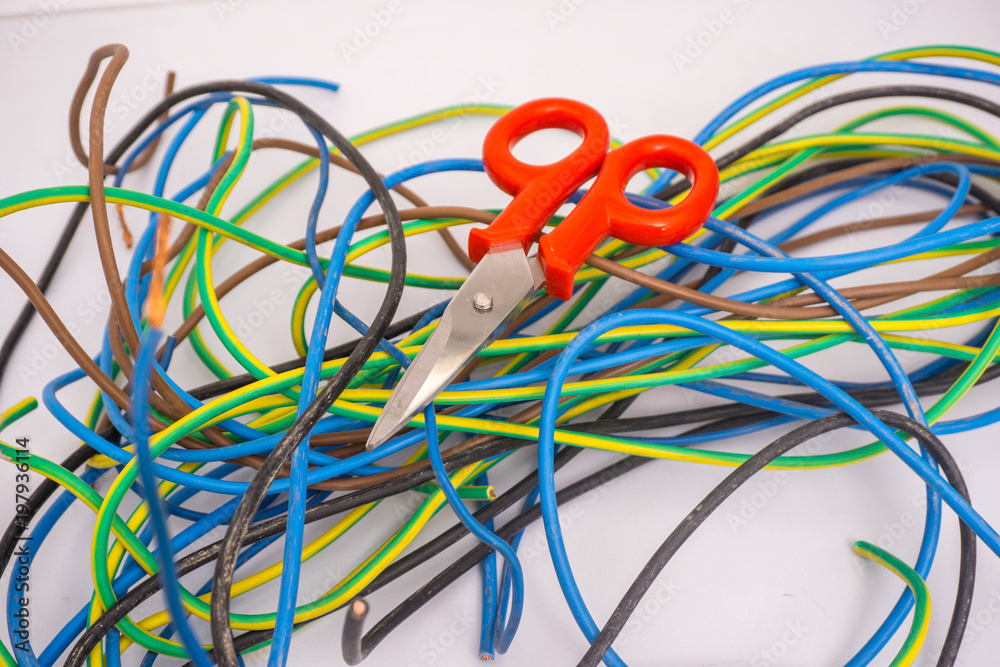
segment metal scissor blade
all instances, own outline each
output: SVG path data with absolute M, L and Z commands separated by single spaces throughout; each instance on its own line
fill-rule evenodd
M 395 388 L 375 424 L 366 445 L 369 451 L 386 441 L 429 404 L 439 392 L 456 377 L 464 365 L 499 334 L 507 323 L 519 314 L 544 281 L 537 258 L 527 258 L 519 245 L 509 249 L 491 252 L 484 256 L 442 314 L 439 324 L 405 372 Z

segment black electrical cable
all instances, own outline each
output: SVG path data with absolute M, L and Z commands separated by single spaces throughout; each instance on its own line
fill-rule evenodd
M 139 136 L 144 129 L 143 121 L 154 119 L 178 102 L 196 95 L 219 91 L 256 93 L 271 99 L 298 116 L 305 123 L 326 137 L 357 170 L 367 184 L 385 215 L 391 253 L 391 270 L 383 301 L 368 330 L 341 367 L 306 408 L 269 454 L 249 485 L 231 519 L 216 564 L 211 602 L 211 626 L 216 659 L 224 667 L 238 667 L 238 658 L 233 648 L 229 616 L 230 591 L 239 552 L 253 518 L 268 489 L 294 451 L 365 363 L 387 332 L 401 297 L 406 275 L 406 248 L 404 232 L 397 210 L 389 192 L 376 172 L 353 144 L 322 117 L 291 95 L 267 85 L 249 81 L 229 81 L 197 85 L 168 96 L 152 110 L 131 130 L 126 139 Z
M 563 429 L 603 435 L 644 431 L 701 422 L 708 422 L 685 433 L 700 434 L 755 422 L 774 416 L 773 411 L 741 404 L 729 404 L 649 416 L 601 420 L 564 425 Z M 306 508 L 305 519 L 307 523 L 327 518 L 365 504 L 404 492 L 433 479 L 433 470 L 424 469 Z M 134 587 L 106 612 L 83 634 L 74 647 L 66 664 L 71 667 L 81 665 L 90 651 L 114 625 L 159 589 L 157 577 L 149 577 Z M 380 576 L 396 578 L 452 545 L 468 532 L 460 522 L 419 549 L 389 566 Z M 532 443 L 517 438 L 498 438 L 445 459 L 446 468 L 451 472 L 468 464 Z M 898 395 L 892 387 L 869 389 L 852 389 L 847 392 L 868 408 L 898 403 Z M 216 560 L 221 542 L 216 542 L 180 559 L 176 565 L 180 576 Z M 941 393 L 962 373 L 967 364 L 963 363 L 958 367 L 950 369 L 938 378 L 913 384 L 919 395 Z M 286 517 L 276 517 L 253 525 L 244 541 L 246 545 L 284 532 Z M 474 514 L 482 522 L 493 518 L 522 496 L 504 494 Z M 830 405 L 825 398 L 813 393 L 787 394 L 781 398 L 819 406 Z M 992 364 L 982 375 L 976 384 L 995 379 L 1000 373 L 1000 364 Z M 245 634 L 238 637 L 235 646 L 240 652 L 267 639 L 263 636 L 252 643 L 241 639 Z
M 805 424 L 781 436 L 735 469 L 698 504 L 678 525 L 644 566 L 580 662 L 577 667 L 596 667 L 621 631 L 645 594 L 673 555 L 705 520 L 746 481 L 776 459 L 800 444 L 827 432 L 856 424 L 854 419 L 843 413 L 836 413 Z M 958 652 L 968 618 L 974 585 L 976 552 L 975 535 L 964 522 L 960 522 L 961 562 L 956 604 L 939 662 L 942 667 L 953 664 Z M 969 502 L 969 493 L 957 464 L 944 445 L 929 428 L 907 417 L 886 410 L 876 410 L 872 413 L 886 424 L 909 434 L 919 440 L 935 459 L 954 488 Z
M 345 656 L 366 656 L 398 626 L 444 589 L 474 567 L 493 550 L 486 545 L 479 544 L 441 572 L 391 611 L 370 629 L 361 640 L 360 646 L 341 646 Z M 628 456 L 557 492 L 556 501 L 559 506 L 654 459 Z M 494 532 L 503 539 L 509 541 L 519 532 L 541 517 L 541 507 L 536 503 Z M 365 617 L 353 618 L 349 614 L 344 623 L 362 625 Z M 349 640 L 360 635 L 360 627 L 344 635 Z
M 343 659 L 347 665 L 353 666 L 362 662 L 367 656 L 363 646 L 364 620 L 368 612 L 368 603 L 363 599 L 359 597 L 353 599 L 348 609 L 345 621 L 343 625 L 341 642 Z
M 158 577 L 148 577 L 134 587 L 92 624 L 81 636 L 71 651 L 65 665 L 71 667 L 82 665 L 89 653 L 118 622 L 161 588 Z M 372 502 L 407 491 L 435 477 L 432 470 L 424 469 L 306 508 L 305 521 L 309 523 L 333 516 Z M 469 532 L 463 524 L 458 523 L 428 543 L 388 566 L 363 592 L 367 593 L 396 579 L 442 551 Z M 535 476 L 532 472 L 500 496 L 475 513 L 476 519 L 483 523 L 495 517 L 526 496 L 535 484 Z M 502 438 L 450 457 L 445 462 L 447 470 L 456 470 L 470 463 L 508 451 L 519 443 L 515 438 Z M 209 545 L 180 559 L 176 565 L 179 577 L 216 560 L 221 546 L 221 541 Z M 252 543 L 283 533 L 288 517 L 280 516 L 253 525 L 246 538 L 246 543 Z M 628 397 L 610 405 L 600 419 L 616 419 L 636 398 Z M 564 448 L 555 456 L 554 465 L 557 470 L 577 456 L 580 450 L 576 448 Z

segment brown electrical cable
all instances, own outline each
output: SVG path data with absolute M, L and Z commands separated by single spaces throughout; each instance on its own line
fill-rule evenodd
M 941 214 L 942 210 L 934 210 L 894 216 L 890 216 L 849 223 L 817 231 L 810 234 L 794 238 L 780 244 L 776 247 L 786 253 L 791 253 L 819 242 L 850 235 L 865 231 L 888 228 L 902 225 L 929 222 Z M 960 207 L 955 213 L 955 217 L 986 212 L 986 207 L 980 204 L 967 204 Z
M 93 55 L 81 87 L 84 96 L 93 80 L 97 67 L 102 60 L 111 59 L 96 89 L 90 118 L 90 153 L 88 157 L 90 174 L 91 206 L 100 256 L 113 306 L 109 318 L 109 333 L 112 353 L 126 378 L 130 378 L 132 367 L 128 349 L 136 351 L 140 345 L 139 336 L 128 312 L 123 285 L 118 275 L 117 264 L 111 238 L 103 187 L 104 174 L 103 155 L 103 121 L 114 82 L 128 57 L 128 49 L 121 45 L 111 45 L 97 50 Z M 152 374 L 151 383 L 155 392 L 150 399 L 152 407 L 174 420 L 188 413 L 192 410 L 158 372 Z M 232 443 L 218 427 L 208 427 L 201 432 L 214 446 L 225 446 Z M 211 190 L 206 190 L 203 196 L 203 209 Z M 318 148 L 311 148 L 312 157 L 319 157 Z M 225 169 L 219 169 L 214 176 L 220 179 Z M 198 440 L 184 439 L 191 446 Z M 80 109 L 74 106 L 73 114 L 79 114 Z M 288 141 L 284 148 L 293 148 Z M 420 202 L 411 192 L 405 191 Z M 347 162 L 336 156 L 337 161 Z M 127 406 L 127 401 L 119 405 Z
M 938 210 L 872 219 L 859 223 L 849 223 L 818 231 L 812 234 L 787 241 L 777 246 L 782 251 L 790 253 L 818 242 L 850 234 L 907 224 L 931 221 L 941 212 Z M 896 291 L 898 287 L 898 283 L 887 283 L 880 286 L 874 285 L 861 288 L 846 288 L 838 290 L 842 295 L 851 298 L 880 296 L 900 293 Z M 810 293 L 773 300 L 770 305 L 794 306 L 809 305 L 823 302 L 822 298 L 817 295 Z M 956 272 L 946 274 L 958 276 L 988 263 L 994 259 L 989 252 L 968 260 L 970 264 L 963 263 L 951 268 Z M 642 302 L 643 307 L 656 308 L 677 300 L 671 294 L 661 293 Z M 978 205 L 967 205 L 960 208 L 956 215 L 984 212 L 985 207 Z M 694 290 L 699 281 L 692 281 L 683 285 Z M 945 276 L 945 274 L 936 274 L 923 280 L 930 280 Z M 960 289 L 957 287 L 942 287 L 942 289 Z M 921 281 L 914 281 L 915 286 L 921 285 Z M 883 291 L 877 291 L 877 287 L 882 287 Z M 928 286 L 926 291 L 933 291 Z
M 110 60 L 96 87 L 90 117 L 89 153 L 88 158 L 90 197 L 90 204 L 100 260 L 111 299 L 111 319 L 116 319 L 122 339 L 129 350 L 137 353 L 141 345 L 140 336 L 132 321 L 119 273 L 111 235 L 104 188 L 105 166 L 103 161 L 104 147 L 104 120 L 113 85 L 128 58 L 128 49 L 119 43 L 99 48 L 91 59 Z M 150 398 L 150 405 L 170 419 L 175 420 L 190 412 L 190 407 L 173 390 L 158 371 L 151 374 L 151 383 L 155 391 L 164 401 L 159 400 L 154 393 Z M 112 351 L 126 377 L 130 377 L 131 365 L 126 348 L 119 344 L 116 334 L 112 339 Z M 201 434 L 216 446 L 225 446 L 232 443 L 217 427 L 209 427 L 202 430 Z M 128 401 L 118 404 L 123 407 L 129 405 Z
M 827 174 L 763 197 L 749 201 L 729 215 L 734 219 L 752 215 L 799 198 L 826 187 L 882 171 L 897 171 L 925 164 L 940 162 L 956 162 L 996 166 L 1000 165 L 996 160 L 971 155 L 947 153 L 948 154 L 930 154 L 875 160 Z
M 95 51 L 79 88 L 71 113 L 71 118 L 78 119 L 82 111 L 82 104 L 102 60 L 111 59 L 97 87 L 91 112 L 90 129 L 90 154 L 87 158 L 90 172 L 91 204 L 101 259 L 112 300 L 112 309 L 109 318 L 109 331 L 112 353 L 127 378 L 131 376 L 131 362 L 126 347 L 137 351 L 139 343 L 138 334 L 129 316 L 122 319 L 123 310 L 127 316 L 123 285 L 117 277 L 117 266 L 110 234 L 103 188 L 103 179 L 106 172 L 102 161 L 95 157 L 103 155 L 103 120 L 112 87 L 128 56 L 128 49 L 121 45 L 110 45 Z M 150 405 L 167 416 L 175 419 L 191 410 L 157 372 L 150 378 L 155 391 Z M 128 406 L 127 395 L 105 376 L 92 362 L 80 364 L 104 387 L 120 406 Z M 215 446 L 224 446 L 231 443 L 216 426 L 201 431 Z M 246 457 L 238 461 L 258 468 L 264 457 Z M 425 203 L 405 188 L 396 188 L 398 192 L 418 203 Z M 183 439 L 186 446 L 197 447 L 209 446 L 188 436 Z M 274 144 L 286 149 L 294 150 L 300 146 L 277 139 Z M 307 155 L 319 158 L 318 148 L 301 145 Z M 167 256 L 174 257 L 187 242 L 174 244 Z M 181 232 L 189 241 L 194 228 Z M 331 156 L 333 162 L 342 164 L 346 162 L 338 156 Z M 224 166 L 216 172 L 215 184 L 224 172 Z M 78 138 L 79 120 L 72 125 L 78 129 L 70 134 Z M 208 200 L 212 187 L 203 197 L 203 202 Z M 447 245 L 453 250 L 458 246 L 454 242 Z M 167 400 L 166 404 L 159 400 L 158 394 Z
M 600 256 L 592 255 L 587 261 L 588 265 L 637 285 L 660 293 L 675 299 L 679 299 L 716 310 L 749 317 L 778 320 L 802 320 L 837 316 L 838 312 L 830 306 L 803 307 L 796 304 L 808 302 L 803 300 L 789 304 L 786 300 L 763 304 L 747 303 L 701 292 L 688 287 L 667 282 L 621 265 Z M 992 286 L 1000 284 L 1000 273 L 962 278 L 938 274 L 921 280 L 839 289 L 839 293 L 849 299 L 867 297 L 852 304 L 860 311 L 919 292 Z M 808 295 L 811 303 L 822 301 L 818 295 Z
M 83 145 L 80 128 L 83 106 L 87 95 L 97 75 L 101 62 L 114 54 L 116 45 L 110 45 L 94 51 L 91 55 L 86 69 L 75 91 L 70 105 L 69 126 L 70 144 L 75 155 L 85 167 L 89 164 L 89 156 Z M 150 160 L 155 152 L 162 135 L 159 135 L 133 160 L 128 169 L 128 173 L 138 170 Z M 164 84 L 164 97 L 168 97 L 174 90 L 176 74 L 174 71 L 167 71 Z M 118 165 L 104 164 L 105 175 L 116 175 L 119 170 Z M 167 120 L 169 114 L 165 111 L 158 120 L 161 124 Z
M 97 86 L 91 111 L 88 164 L 91 195 L 91 207 L 100 257 L 112 303 L 109 327 L 112 354 L 126 377 L 131 377 L 131 362 L 127 349 L 137 351 L 140 344 L 139 336 L 129 315 L 123 285 L 118 275 L 117 263 L 112 243 L 103 186 L 106 170 L 103 161 L 103 137 L 104 119 L 113 84 L 128 58 L 128 49 L 122 45 L 109 45 L 99 49 L 93 53 L 71 109 L 71 119 L 78 118 L 82 110 L 82 101 L 94 80 L 101 61 L 111 58 Z M 191 409 L 157 371 L 150 376 L 154 392 L 150 399 L 153 407 L 173 420 L 189 413 Z M 231 443 L 217 426 L 202 429 L 202 435 L 218 446 L 225 446 Z M 76 132 L 71 129 L 71 135 L 78 137 L 79 122 L 73 122 Z M 311 148 L 312 157 L 319 157 L 319 148 Z M 336 156 L 337 161 L 347 162 Z M 220 169 L 215 174 L 225 173 Z
M 0 269 L 13 279 L 15 283 L 23 292 L 60 344 L 67 352 L 75 363 L 93 380 L 100 390 L 107 394 L 116 404 L 124 407 L 130 404 L 128 394 L 100 369 L 75 338 L 42 292 L 15 260 L 0 248 Z M 188 446 L 196 445 L 200 447 L 204 445 L 188 435 L 179 443 Z M 157 430 L 162 430 L 167 425 L 154 417 L 149 417 Z

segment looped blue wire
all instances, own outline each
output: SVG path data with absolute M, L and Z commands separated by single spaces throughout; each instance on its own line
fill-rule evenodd
M 523 612 L 524 587 L 523 572 L 520 562 L 513 548 L 506 542 L 476 520 L 460 498 L 447 473 L 440 452 L 435 414 L 432 406 L 428 406 L 424 411 L 428 458 L 438 483 L 459 519 L 478 539 L 499 554 L 510 568 L 513 581 L 513 591 L 509 614 L 506 609 L 497 609 L 494 628 L 495 650 L 501 654 L 506 653 L 518 628 Z
M 147 503 L 149 516 L 157 541 L 156 555 L 159 562 L 159 572 L 170 618 L 193 663 L 198 667 L 211 667 L 212 663 L 199 643 L 187 621 L 187 613 L 183 606 L 175 564 L 175 555 L 171 546 L 171 537 L 167 526 L 161 499 L 158 493 L 149 441 L 149 429 L 147 420 L 149 383 L 154 357 L 161 335 L 155 328 L 147 333 L 137 360 L 132 380 L 132 392 L 133 426 L 136 436 L 136 456 L 138 460 L 139 476 L 147 492 Z

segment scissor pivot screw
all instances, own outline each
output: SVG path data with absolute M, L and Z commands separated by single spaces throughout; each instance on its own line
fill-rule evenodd
M 493 306 L 493 298 L 490 293 L 481 291 L 476 293 L 473 297 L 473 306 L 476 311 L 482 313 L 486 313 L 491 311 Z

